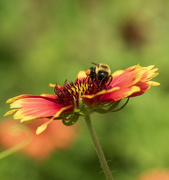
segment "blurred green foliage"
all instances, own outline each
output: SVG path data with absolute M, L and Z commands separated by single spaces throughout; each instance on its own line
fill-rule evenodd
M 148 169 L 159 168 L 169 168 L 169 115 L 168 111 L 169 97 L 169 75 L 168 71 L 169 65 L 169 53 L 168 49 L 169 43 L 169 38 L 168 34 L 169 30 L 169 0 L 149 0 L 151 1 L 140 0 L 136 1 L 132 0 L 127 1 L 109 0 L 102 1 L 90 0 L 76 0 L 72 1 L 68 0 L 62 1 L 46 0 L 17 0 L 13 1 L 7 0 L 5 1 L 0 1 L 0 69 L 1 85 L 0 92 L 1 96 L 0 101 L 0 113 L 1 117 L 10 107 L 4 103 L 7 99 L 20 94 L 31 94 L 54 93 L 52 88 L 48 87 L 49 82 L 54 83 L 63 84 L 66 79 L 70 81 L 74 80 L 79 70 L 85 70 L 91 67 L 90 61 L 98 63 L 102 62 L 110 65 L 112 71 L 123 69 L 139 63 L 143 66 L 154 64 L 159 68 L 159 76 L 154 79 L 162 84 L 161 86 L 152 88 L 141 97 L 132 98 L 125 109 L 116 113 L 104 115 L 93 114 L 92 119 L 101 144 L 115 180 L 135 180 L 137 176 Z M 38 162 L 19 154 L 13 155 L 0 161 L 0 179 L 5 180 L 10 180 L 14 179 L 21 180 L 55 180 L 76 180 L 80 179 L 82 180 L 105 179 L 100 166 L 85 124 L 82 117 L 79 122 L 81 126 L 78 139 L 71 148 L 62 152 L 56 150 L 49 160 L 42 162 Z

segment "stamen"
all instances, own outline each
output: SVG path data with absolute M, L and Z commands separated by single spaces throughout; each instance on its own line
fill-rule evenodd
M 87 77 L 83 79 L 76 79 L 74 83 L 73 82 L 67 83 L 67 80 L 65 81 L 63 86 L 59 86 L 56 84 L 54 91 L 58 98 L 56 100 L 58 104 L 61 104 L 65 106 L 72 105 L 73 105 L 75 101 L 78 108 L 79 102 L 79 94 L 82 95 L 92 95 L 97 93 L 100 91 L 109 89 L 108 85 L 107 87 L 108 82 L 103 82 L 99 80 L 92 80 L 91 78 Z

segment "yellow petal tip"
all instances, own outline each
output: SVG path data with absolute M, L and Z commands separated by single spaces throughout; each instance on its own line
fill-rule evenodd
M 42 124 L 44 125 L 39 126 L 36 131 L 37 136 L 38 135 L 42 133 L 42 132 L 46 130 L 47 126 L 48 125 Z
M 14 101 L 14 98 L 11 98 L 7 100 L 6 103 L 10 103 Z
M 117 76 L 121 75 L 124 71 L 125 70 L 119 70 L 115 71 L 112 75 L 113 76 Z
M 160 84 L 160 83 L 152 81 L 150 81 L 152 87 L 153 86 L 159 86 Z
M 18 110 L 16 109 L 12 109 L 14 110 L 11 110 L 5 113 L 3 116 L 6 116 L 14 113 Z
M 49 83 L 49 87 L 51 87 L 55 88 L 56 86 L 56 84 Z

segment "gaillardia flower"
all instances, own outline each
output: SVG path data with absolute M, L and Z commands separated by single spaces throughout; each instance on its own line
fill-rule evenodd
M 48 118 L 48 120 L 40 126 L 37 129 L 36 133 L 39 134 L 47 128 L 48 124 L 54 120 L 61 120 L 66 125 L 72 125 L 78 120 L 79 116 L 84 116 L 93 112 L 104 113 L 116 111 L 124 107 L 126 103 L 120 108 L 116 109 L 121 99 L 133 97 L 141 95 L 147 91 L 151 86 L 156 86 L 160 84 L 150 80 L 159 74 L 155 72 L 159 70 L 152 65 L 147 67 L 142 67 L 139 65 L 135 65 L 124 70 L 120 70 L 113 73 L 112 76 L 105 81 L 102 79 L 97 78 L 93 78 L 95 74 L 92 73 L 92 77 L 88 75 L 87 71 L 80 71 L 75 81 L 69 83 L 65 82 L 63 86 L 55 85 L 50 84 L 55 89 L 55 94 L 43 94 L 39 96 L 35 95 L 30 95 L 24 94 L 7 100 L 7 103 L 11 103 L 10 108 L 14 108 L 8 112 L 4 115 L 8 115 L 14 113 L 14 119 L 20 119 L 21 122 L 27 121 L 31 121 L 35 119 L 42 118 Z M 95 73 L 95 71 L 91 72 Z

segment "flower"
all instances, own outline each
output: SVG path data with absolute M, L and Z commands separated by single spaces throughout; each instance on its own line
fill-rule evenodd
M 169 171 L 167 170 L 152 170 L 148 172 L 141 175 L 138 179 L 139 180 L 169 180 Z
M 11 119 L 2 120 L 0 123 L 0 145 L 6 149 L 7 148 L 15 147 L 16 146 L 24 143 L 24 148 L 20 151 L 35 159 L 45 159 L 49 157 L 54 150 L 61 150 L 69 148 L 72 143 L 74 140 L 77 134 L 77 126 L 73 126 L 73 128 L 69 128 L 69 127 L 63 125 L 61 121 L 52 121 L 48 127 L 46 131 L 38 136 L 35 133 L 36 129 L 39 125 L 40 124 L 46 121 L 45 117 L 32 122 L 29 126 L 25 124 L 21 124 L 17 121 L 14 121 Z
M 142 67 L 139 65 L 135 65 L 124 70 L 120 70 L 113 73 L 112 76 L 113 78 L 111 82 L 106 82 L 102 83 L 98 80 L 93 80 L 86 75 L 85 71 L 80 71 L 74 83 L 73 82 L 67 83 L 66 80 L 63 86 L 55 85 L 49 85 L 54 87 L 55 93 L 54 95 L 48 94 L 43 94 L 39 96 L 35 95 L 30 95 L 24 94 L 7 100 L 7 103 L 11 103 L 10 107 L 14 108 L 6 113 L 5 116 L 14 113 L 14 119 L 20 119 L 21 122 L 28 121 L 39 118 L 50 118 L 44 123 L 38 127 L 36 133 L 39 134 L 44 131 L 47 127 L 53 120 L 57 120 L 62 119 L 62 122 L 66 125 L 72 125 L 78 120 L 79 116 L 83 116 L 90 113 L 95 112 L 104 113 L 112 111 L 116 108 L 119 103 L 121 99 L 133 97 L 141 95 L 145 93 L 151 86 L 156 86 L 160 84 L 150 80 L 159 74 L 155 72 L 159 70 L 152 65 L 147 67 Z

